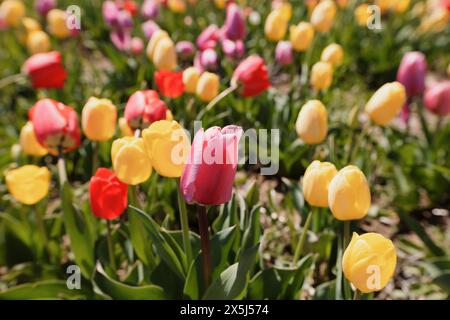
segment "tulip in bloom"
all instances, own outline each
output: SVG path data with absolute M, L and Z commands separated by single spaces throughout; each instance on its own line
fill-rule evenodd
M 118 217 L 123 213 L 127 206 L 127 202 L 128 186 L 119 180 L 113 172 L 105 168 L 99 168 L 90 180 L 89 187 L 89 194 L 91 210 L 94 215 L 100 218 L 112 220 Z
M 49 33 L 57 38 L 62 39 L 69 37 L 71 35 L 71 31 L 67 25 L 67 15 L 65 11 L 58 9 L 53 9 L 48 12 L 47 17 L 47 24 Z
M 243 130 L 237 126 L 231 125 L 223 128 L 213 127 L 206 130 L 200 129 L 196 134 L 193 141 L 189 157 L 180 180 L 180 188 L 184 197 L 188 203 L 196 203 L 202 205 L 219 205 L 227 202 L 231 199 L 233 182 L 236 172 L 238 160 L 238 144 Z
M 45 16 L 46 16 L 48 12 L 56 7 L 56 0 L 36 0 L 35 2 L 35 6 L 36 10 L 40 15 Z
M 328 114 L 326 109 L 324 105 L 318 100 L 310 100 L 302 107 L 298 115 L 296 122 L 296 129 L 297 133 L 302 140 L 307 144 L 318 144 L 324 141 L 327 135 L 328 129 Z
M 290 27 L 290 41 L 292 44 L 294 50 L 299 52 L 303 52 L 307 50 L 311 45 L 314 38 L 315 31 L 313 27 L 310 23 L 306 22 L 300 22 L 298 25 Z
M 177 65 L 177 57 L 174 44 L 172 40 L 168 37 L 164 37 L 157 43 L 152 59 L 155 66 L 158 70 L 174 70 Z
M 289 2 L 285 1 L 281 0 L 283 1 L 273 1 L 272 4 L 272 8 L 281 12 L 285 20 L 288 21 L 291 19 L 292 15 L 292 6 Z
M 333 76 L 333 68 L 331 64 L 327 62 L 319 61 L 312 66 L 311 72 L 310 85 L 316 90 L 323 90 L 329 88 L 332 82 Z
M 70 151 L 76 148 L 80 145 L 80 131 L 78 123 L 78 117 L 76 111 L 72 108 L 52 99 L 40 99 L 29 111 L 29 118 L 32 122 L 37 139 L 41 145 L 45 147 L 50 152 L 54 154 L 63 153 Z
M 190 146 L 189 140 L 184 130 L 178 122 L 174 121 L 161 120 L 153 123 L 146 129 L 142 133 L 146 149 L 152 165 L 158 174 L 165 177 L 180 177 L 187 159 Z
M 278 41 L 284 38 L 287 29 L 288 21 L 283 14 L 281 10 L 277 9 L 269 13 L 268 17 L 266 19 L 264 31 L 265 31 L 266 38 L 272 41 Z
M 111 155 L 114 171 L 119 180 L 130 185 L 136 185 L 146 181 L 150 176 L 152 172 L 152 167 L 145 148 L 143 139 L 135 137 L 124 137 L 114 141 L 111 148 Z
M 171 98 L 175 98 L 179 97 L 183 94 L 184 90 L 183 77 L 183 72 L 176 72 L 163 70 L 155 72 L 155 81 L 158 88 L 162 95 Z
M 195 94 L 196 92 L 197 85 L 200 75 L 199 71 L 194 67 L 189 67 L 183 71 L 183 76 L 182 78 L 185 90 L 188 93 Z
M 322 51 L 321 57 L 321 61 L 331 63 L 332 65 L 337 66 L 341 65 L 343 61 L 344 53 L 343 48 L 339 44 L 333 43 L 329 45 Z
M 212 100 L 217 96 L 219 92 L 220 82 L 219 76 L 213 73 L 207 72 L 203 72 L 199 78 L 197 83 L 196 92 L 197 95 L 201 101 L 208 102 Z
M 104 1 L 102 5 L 102 12 L 103 18 L 106 24 L 110 27 L 112 27 L 117 26 L 118 22 L 118 17 L 120 10 L 116 3 L 113 1 Z
M 158 29 L 153 32 L 153 33 L 148 44 L 146 51 L 147 56 L 152 62 L 153 60 L 153 56 L 156 50 L 157 45 L 161 40 L 165 38 L 169 38 L 169 36 L 167 32 L 163 30 Z
M 216 26 L 218 25 L 210 25 L 202 31 L 196 40 L 197 47 L 201 50 L 204 50 L 209 48 L 213 48 L 215 47 L 220 36 L 220 29 Z
M 379 125 L 385 125 L 391 121 L 400 111 L 402 107 L 406 102 L 406 94 L 405 87 L 401 83 L 397 82 L 393 82 L 391 83 L 386 83 L 374 93 L 365 106 L 365 110 L 369 116 L 372 121 Z
M 438 115 L 443 116 L 450 114 L 450 81 L 443 81 L 443 82 L 435 84 L 426 90 L 424 97 L 424 103 L 426 108 L 430 111 Z
M 418 96 L 422 94 L 425 88 L 425 77 L 427 68 L 427 64 L 426 59 L 423 53 L 415 51 L 416 52 L 407 52 L 403 57 L 398 70 L 397 75 L 397 80 L 404 85 L 408 97 Z
M 331 28 L 334 22 L 335 17 L 337 9 L 334 1 L 330 0 L 324 0 L 319 3 L 314 9 L 310 18 L 311 23 L 317 31 L 322 32 L 328 32 Z
M 344 253 L 342 261 L 342 267 L 344 275 L 357 289 L 364 293 L 368 293 L 380 290 L 384 288 L 392 277 L 394 273 L 397 261 L 397 257 L 395 248 L 391 240 L 387 239 L 381 235 L 376 233 L 367 233 L 360 235 L 353 233 L 352 239 Z
M 40 167 L 33 165 L 27 165 L 8 171 L 5 175 L 5 179 L 8 190 L 15 199 L 21 203 L 28 205 L 32 205 L 35 204 L 44 198 L 48 193 L 50 185 L 51 177 L 49 170 L 45 167 Z
M 281 65 L 287 65 L 293 62 L 292 44 L 288 41 L 281 41 L 277 44 L 275 53 L 276 61 Z
M 32 122 L 28 121 L 22 128 L 20 134 L 20 145 L 24 153 L 28 155 L 40 157 L 45 156 L 48 152 L 38 141 L 35 134 Z
M 61 60 L 61 54 L 56 51 L 45 53 L 39 53 L 32 56 L 26 60 L 23 66 L 23 72 L 29 76 L 34 88 L 62 88 L 67 75 Z
M 241 95 L 245 97 L 256 96 L 263 92 L 270 87 L 270 83 L 267 68 L 264 61 L 260 56 L 256 55 L 252 55 L 247 58 L 241 62 L 235 70 L 233 74 L 231 82 L 233 86 L 239 86 Z
M 245 21 L 241 11 L 238 5 L 232 3 L 227 6 L 225 23 L 222 29 L 222 31 L 225 37 L 231 40 L 244 40 L 246 32 Z
M 114 104 L 108 99 L 100 99 L 95 97 L 91 97 L 83 108 L 82 113 L 82 127 L 85 134 L 91 141 L 106 141 L 112 138 L 115 132 L 117 117 L 117 110 Z
M 328 189 L 328 201 L 330 209 L 335 218 L 339 220 L 354 220 L 363 218 L 368 212 L 371 202 L 371 196 L 367 180 L 363 172 L 358 167 L 351 165 L 349 165 L 340 170 L 334 177 L 330 183 Z
M 327 162 L 322 162 L 315 160 L 310 164 L 306 170 L 302 181 L 302 185 L 304 197 L 307 202 L 312 206 L 319 207 L 328 207 L 328 190 L 329 184 L 333 178 L 337 173 L 335 166 L 331 163 Z
M 49 36 L 43 31 L 41 30 L 37 30 L 32 32 L 27 36 L 27 38 L 26 43 L 28 51 L 31 54 L 43 53 L 49 51 L 50 47 L 50 40 Z
M 0 5 L 0 20 L 7 26 L 14 27 L 19 25 L 21 20 L 25 14 L 25 7 L 22 1 L 18 0 L 4 0 Z
M 159 120 L 165 120 L 171 114 L 164 101 L 160 100 L 156 91 L 152 90 L 140 90 L 131 95 L 125 107 L 124 115 L 129 125 L 133 130 L 146 128 L 150 124 Z

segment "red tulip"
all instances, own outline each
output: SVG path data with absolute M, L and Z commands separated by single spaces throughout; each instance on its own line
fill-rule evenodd
M 263 60 L 260 56 L 256 55 L 252 55 L 240 63 L 234 72 L 232 79 L 232 83 L 241 86 L 241 94 L 245 97 L 254 96 L 258 95 L 267 89 L 271 85 L 269 80 L 267 68 Z
M 219 205 L 227 202 L 231 199 L 233 183 L 237 167 L 238 157 L 238 145 L 242 132 L 241 127 L 231 125 L 223 128 L 215 127 L 209 128 L 205 132 L 201 128 L 195 135 L 189 158 L 185 166 L 180 182 L 180 187 L 186 201 L 190 203 L 194 202 L 204 205 Z
M 34 88 L 62 88 L 67 75 L 61 60 L 61 54 L 55 50 L 51 52 L 35 54 L 26 60 L 23 66 L 23 70 L 30 78 Z
M 113 172 L 105 168 L 99 168 L 94 176 L 91 178 L 89 186 L 90 204 L 93 214 L 98 217 L 110 220 L 114 219 L 120 216 L 127 207 L 127 200 L 128 186 L 119 180 Z
M 77 148 L 80 144 L 80 130 L 78 122 L 78 117 L 76 111 L 72 108 L 52 99 L 40 99 L 29 111 L 29 118 L 32 122 L 37 141 L 52 153 L 56 154 L 60 152 L 67 152 Z
M 450 81 L 445 81 L 434 85 L 427 89 L 424 96 L 424 103 L 426 108 L 430 111 L 438 115 L 443 116 L 450 114 Z
M 140 90 L 131 95 L 126 105 L 124 113 L 125 118 L 128 124 L 133 130 L 138 129 L 144 129 L 152 123 L 159 120 L 165 120 L 169 111 L 164 101 L 160 100 L 156 91 L 152 90 Z
M 158 88 L 162 95 L 171 98 L 176 98 L 182 95 L 184 91 L 184 86 L 182 76 L 183 78 L 183 72 L 177 72 L 163 70 L 155 72 L 155 78 L 156 84 Z

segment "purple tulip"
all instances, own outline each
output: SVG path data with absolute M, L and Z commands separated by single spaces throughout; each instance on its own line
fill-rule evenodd
M 160 27 L 154 21 L 150 20 L 148 20 L 142 24 L 142 28 L 144 35 L 148 41 L 149 40 L 150 40 L 154 32 L 160 29 Z
M 424 100 L 425 107 L 430 111 L 438 115 L 443 116 L 450 114 L 450 81 L 444 81 L 433 85 L 425 91 Z
M 111 32 L 110 35 L 111 40 L 115 47 L 121 51 L 129 51 L 131 47 L 131 34 L 129 30 L 123 29 L 116 29 Z
M 226 14 L 226 19 L 222 30 L 225 37 L 231 40 L 243 40 L 245 36 L 246 32 L 245 21 L 238 5 L 232 3 L 227 7 Z
M 292 46 L 290 42 L 288 41 L 281 41 L 277 43 L 275 55 L 276 59 L 276 60 L 279 64 L 283 65 L 287 65 L 292 63 L 293 59 Z
M 200 62 L 201 64 L 206 70 L 211 71 L 217 69 L 218 63 L 218 56 L 215 50 L 213 49 L 206 49 L 200 53 Z
M 234 41 L 228 39 L 224 39 L 221 41 L 222 49 L 222 50 L 226 56 L 232 59 L 237 59 L 242 57 L 245 53 L 245 47 L 243 41 L 240 40 Z
M 184 59 L 188 59 L 192 57 L 194 55 L 195 51 L 195 47 L 193 43 L 189 41 L 180 41 L 176 43 L 176 51 L 180 58 Z
M 427 68 L 427 64 L 426 59 L 423 53 L 416 51 L 412 52 L 407 52 L 403 57 L 398 70 L 397 75 L 397 80 L 405 86 L 406 92 L 408 97 L 418 96 L 422 94 L 425 88 L 425 77 Z
M 188 203 L 195 203 L 203 205 L 219 205 L 230 201 L 232 194 L 232 189 L 237 168 L 238 160 L 238 144 L 243 132 L 241 127 L 232 125 L 222 128 L 216 127 L 212 127 L 206 130 L 200 129 L 195 136 L 192 145 L 189 158 L 183 171 L 180 183 L 180 188 L 184 197 Z
M 43 16 L 46 16 L 48 12 L 56 7 L 56 0 L 36 0 L 35 3 L 35 7 L 38 13 Z
M 117 19 L 118 23 L 118 27 L 124 29 L 132 29 L 133 25 L 133 20 L 130 12 L 126 10 L 120 10 Z
M 116 26 L 118 22 L 119 9 L 115 2 L 113 1 L 105 1 L 102 6 L 102 12 L 104 20 L 107 25 L 111 27 Z
M 210 48 L 214 48 L 219 38 L 220 32 L 219 28 L 215 25 L 210 25 L 205 29 L 201 32 L 196 41 L 197 46 L 201 49 L 199 50 L 204 50 Z
M 159 4 L 157 1 L 153 0 L 145 0 L 143 4 L 142 3 L 141 12 L 142 16 L 146 19 L 156 19 L 159 15 Z

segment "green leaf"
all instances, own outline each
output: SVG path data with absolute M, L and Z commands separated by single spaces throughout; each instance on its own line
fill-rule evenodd
M 38 299 L 42 300 L 47 299 L 62 299 L 79 298 L 83 296 L 82 292 L 79 290 L 70 290 L 67 286 L 66 281 L 60 280 L 48 280 L 32 283 L 23 284 L 7 289 L 6 291 L 0 292 L 0 300 L 13 300 L 34 299 Z
M 447 271 L 442 273 L 433 279 L 432 282 L 436 284 L 449 294 L 450 294 L 450 271 Z
M 331 281 L 325 282 L 319 285 L 315 288 L 315 293 L 313 299 L 316 300 L 334 300 L 335 296 L 335 290 L 336 282 L 337 281 L 333 280 Z
M 257 204 L 258 204 L 260 196 L 259 187 L 255 180 L 251 186 L 248 190 L 246 194 L 245 199 L 248 208 L 252 208 Z
M 4 221 L 7 228 L 13 233 L 14 233 L 17 238 L 23 242 L 28 246 L 32 245 L 31 244 L 30 242 L 31 238 L 28 232 L 28 228 L 20 221 L 14 217 L 7 213 L 0 213 L 0 218 Z
M 244 232 L 241 247 L 241 251 L 244 251 L 254 246 L 260 242 L 261 235 L 262 229 L 260 222 L 260 206 L 256 206 L 251 210 L 250 215 L 249 222 Z
M 166 298 L 163 288 L 154 285 L 138 286 L 140 287 L 126 285 L 109 277 L 104 271 L 100 263 L 97 263 L 96 269 L 93 276 L 92 280 L 96 286 L 100 289 L 100 291 L 107 295 L 113 299 L 126 300 L 161 300 Z
M 139 258 L 146 266 L 150 266 L 154 264 L 152 250 L 153 252 L 151 236 L 147 231 L 144 225 L 136 214 L 130 213 L 128 216 L 128 225 L 130 237 L 132 244 L 136 254 Z

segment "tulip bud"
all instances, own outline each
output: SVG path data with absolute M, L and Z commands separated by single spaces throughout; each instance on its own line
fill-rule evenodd
M 111 157 L 113 164 L 114 171 L 120 181 L 130 185 L 137 185 L 147 180 L 150 176 L 152 172 L 152 166 L 145 149 L 143 138 L 129 137 L 124 137 L 114 141 L 111 148 Z
M 156 0 L 145 0 L 143 4 L 142 3 L 141 13 L 144 19 L 156 19 L 159 15 L 159 2 Z
M 133 27 L 133 20 L 132 16 L 130 12 L 126 10 L 120 10 L 117 16 L 117 24 L 118 28 L 123 29 L 132 29 Z
M 210 48 L 214 48 L 219 38 L 220 31 L 218 27 L 215 25 L 210 25 L 201 32 L 196 41 L 197 46 L 200 50 L 204 50 Z
M 330 183 L 328 189 L 328 203 L 331 211 L 335 218 L 339 220 L 354 220 L 363 218 L 368 212 L 371 202 L 371 196 L 367 180 L 363 172 L 358 167 L 351 165 L 349 165 L 340 170 L 334 177 Z
M 364 3 L 357 6 L 354 13 L 356 21 L 359 26 L 367 26 L 368 19 L 369 19 L 371 14 L 369 8 L 369 4 L 365 3 Z
M 102 5 L 102 12 L 103 18 L 105 22 L 108 26 L 113 27 L 117 25 L 118 23 L 119 8 L 115 2 L 113 1 L 104 1 Z
M 165 177 L 180 177 L 182 173 L 187 158 L 190 145 L 189 140 L 184 130 L 178 122 L 174 121 L 161 120 L 153 123 L 146 129 L 142 133 L 146 149 L 152 165 L 158 174 Z
M 40 157 L 45 156 L 48 152 L 38 141 L 35 134 L 32 122 L 28 121 L 22 128 L 20 134 L 20 146 L 24 153 L 28 155 Z
M 238 59 L 244 55 L 245 53 L 245 47 L 243 41 L 240 40 L 234 41 L 227 39 L 223 39 L 221 43 L 222 47 L 222 50 L 227 57 L 233 59 Z
M 424 103 L 426 108 L 430 111 L 438 115 L 443 116 L 450 114 L 450 81 L 444 81 L 434 85 L 427 89 L 424 96 Z
M 164 37 L 157 43 L 152 59 L 155 66 L 157 70 L 174 70 L 177 65 L 177 58 L 174 44 L 172 40 L 168 37 Z
M 185 87 L 185 91 L 188 93 L 195 94 L 196 92 L 197 85 L 200 75 L 198 71 L 195 67 L 189 67 L 183 71 L 183 82 Z
M 26 165 L 6 172 L 5 179 L 8 190 L 15 199 L 22 204 L 33 205 L 43 199 L 48 193 L 50 185 L 51 177 L 49 170 L 45 167 L 40 167 L 33 165 Z
M 397 81 L 404 85 L 408 97 L 418 96 L 422 94 L 425 88 L 425 77 L 427 68 L 427 64 L 426 59 L 423 53 L 415 51 L 417 52 L 407 52 L 403 57 L 398 70 L 397 75 Z
M 160 92 L 163 96 L 171 98 L 175 98 L 179 97 L 184 93 L 183 74 L 182 72 L 176 72 L 163 70 L 161 71 L 156 71 L 154 75 L 156 84 Z
M 118 123 L 121 134 L 122 137 L 133 136 L 133 131 L 128 124 L 126 119 L 124 118 L 126 117 L 120 117 Z
M 49 33 L 57 38 L 62 39 L 69 37 L 71 35 L 71 31 L 68 29 L 66 19 L 67 21 L 67 15 L 65 11 L 58 9 L 53 9 L 48 12 L 47 17 L 47 24 Z
M 142 24 L 142 30 L 146 39 L 150 40 L 155 32 L 160 29 L 159 27 L 154 21 L 150 20 Z
M 89 192 L 90 206 L 93 214 L 98 217 L 103 219 L 112 220 L 118 217 L 123 213 L 127 206 L 127 202 L 128 186 L 119 180 L 113 172 L 105 168 L 99 168 L 90 180 L 89 187 Z
M 22 68 L 24 73 L 30 77 L 32 84 L 34 88 L 62 88 L 64 84 L 67 74 L 61 61 L 61 54 L 56 51 L 52 51 L 52 52 L 35 54 L 26 60 Z
M 314 28 L 310 23 L 306 22 L 300 22 L 298 25 L 290 27 L 290 41 L 292 44 L 294 50 L 299 52 L 303 52 L 307 50 L 311 45 L 312 41 L 314 37 Z
M 151 37 L 147 47 L 146 49 L 146 53 L 149 60 L 153 61 L 153 56 L 156 50 L 156 47 L 159 42 L 160 41 L 165 38 L 169 37 L 167 32 L 159 29 L 154 31 Z
M 391 121 L 400 111 L 402 107 L 406 102 L 406 96 L 405 87 L 401 83 L 397 82 L 393 82 L 385 84 L 374 93 L 365 106 L 365 110 L 369 116 L 372 121 L 379 125 L 385 125 Z
M 219 76 L 213 73 L 207 72 L 203 72 L 198 80 L 196 89 L 196 93 L 200 100 L 204 102 L 208 102 L 212 100 L 217 96 L 219 92 L 220 82 Z
M 331 163 L 327 162 L 321 162 L 315 159 L 308 167 L 305 172 L 302 182 L 302 187 L 305 200 L 312 206 L 319 207 L 328 207 L 328 186 L 332 179 L 337 173 L 335 166 Z
M 95 97 L 91 97 L 83 108 L 82 113 L 82 127 L 85 134 L 91 141 L 105 141 L 111 139 L 115 132 L 115 126 L 117 119 L 117 109 L 109 99 L 99 99 Z
M 327 135 L 328 127 L 328 116 L 327 111 L 324 105 L 318 100 L 310 100 L 302 107 L 298 115 L 296 122 L 296 129 L 297 133 L 302 140 L 307 144 L 318 144 L 324 141 Z
M 279 41 L 276 47 L 275 54 L 276 61 L 281 65 L 287 65 L 293 62 L 292 46 L 291 43 L 288 41 Z
M 35 7 L 37 12 L 41 15 L 45 17 L 49 11 L 55 8 L 56 6 L 56 0 L 36 0 L 35 3 Z
M 287 28 L 288 22 L 283 14 L 281 10 L 274 10 L 270 13 L 266 19 L 264 31 L 267 39 L 273 41 L 278 41 L 284 38 Z
M 396 267 L 397 257 L 395 248 L 391 240 L 387 239 L 381 235 L 376 233 L 368 233 L 360 235 L 354 232 L 351 240 L 343 255 L 342 262 L 342 267 L 344 275 L 357 289 L 364 293 L 368 293 L 380 290 L 384 288 L 392 277 Z
M 344 54 L 343 47 L 338 44 L 334 43 L 329 45 L 322 51 L 321 57 L 321 61 L 330 63 L 335 66 L 337 66 L 341 65 L 343 61 Z
M 22 1 L 16 0 L 4 0 L 0 5 L 0 19 L 6 26 L 13 27 L 18 26 L 25 14 L 25 7 Z
M 227 6 L 225 24 L 224 22 L 223 32 L 225 37 L 231 40 L 243 40 L 245 37 L 246 31 L 244 18 L 238 5 L 232 3 Z
M 215 50 L 213 49 L 206 49 L 200 53 L 200 63 L 203 68 L 208 71 L 213 71 L 217 69 L 218 65 L 218 56 Z
M 235 70 L 232 77 L 231 81 L 232 85 L 240 86 L 239 90 L 241 95 L 245 97 L 256 96 L 268 89 L 271 85 L 269 79 L 267 68 L 263 59 L 257 55 L 252 55 L 247 58 L 241 62 Z
M 333 68 L 331 64 L 327 62 L 321 61 L 314 64 L 312 68 L 311 73 L 310 83 L 312 87 L 316 90 L 323 90 L 329 88 L 332 82 L 333 76 Z
M 124 115 L 130 128 L 134 129 L 143 129 L 147 127 L 152 123 L 159 120 L 163 120 L 167 119 L 170 113 L 164 101 L 160 100 L 156 91 L 152 90 L 140 90 L 131 95 L 125 107 Z
M 141 38 L 137 37 L 133 37 L 131 40 L 131 52 L 135 55 L 139 55 L 143 52 L 144 48 L 144 44 Z
M 188 159 L 180 180 L 180 188 L 184 197 L 188 203 L 197 203 L 203 205 L 219 205 L 228 202 L 231 198 L 233 184 L 238 162 L 238 144 L 243 130 L 237 126 L 231 125 L 223 128 L 215 127 L 210 128 L 205 131 L 201 129 L 197 132 L 194 138 Z
M 47 52 L 50 48 L 50 38 L 44 31 L 38 30 L 30 33 L 27 37 L 27 48 L 30 54 L 33 54 Z
M 311 23 L 317 31 L 322 32 L 328 32 L 331 28 L 334 22 L 335 17 L 337 9 L 334 1 L 328 0 L 324 0 L 319 3 L 314 9 L 311 16 Z
M 184 60 L 187 59 L 191 58 L 194 55 L 195 51 L 195 47 L 193 43 L 189 41 L 180 41 L 176 43 L 176 51 L 179 57 Z

